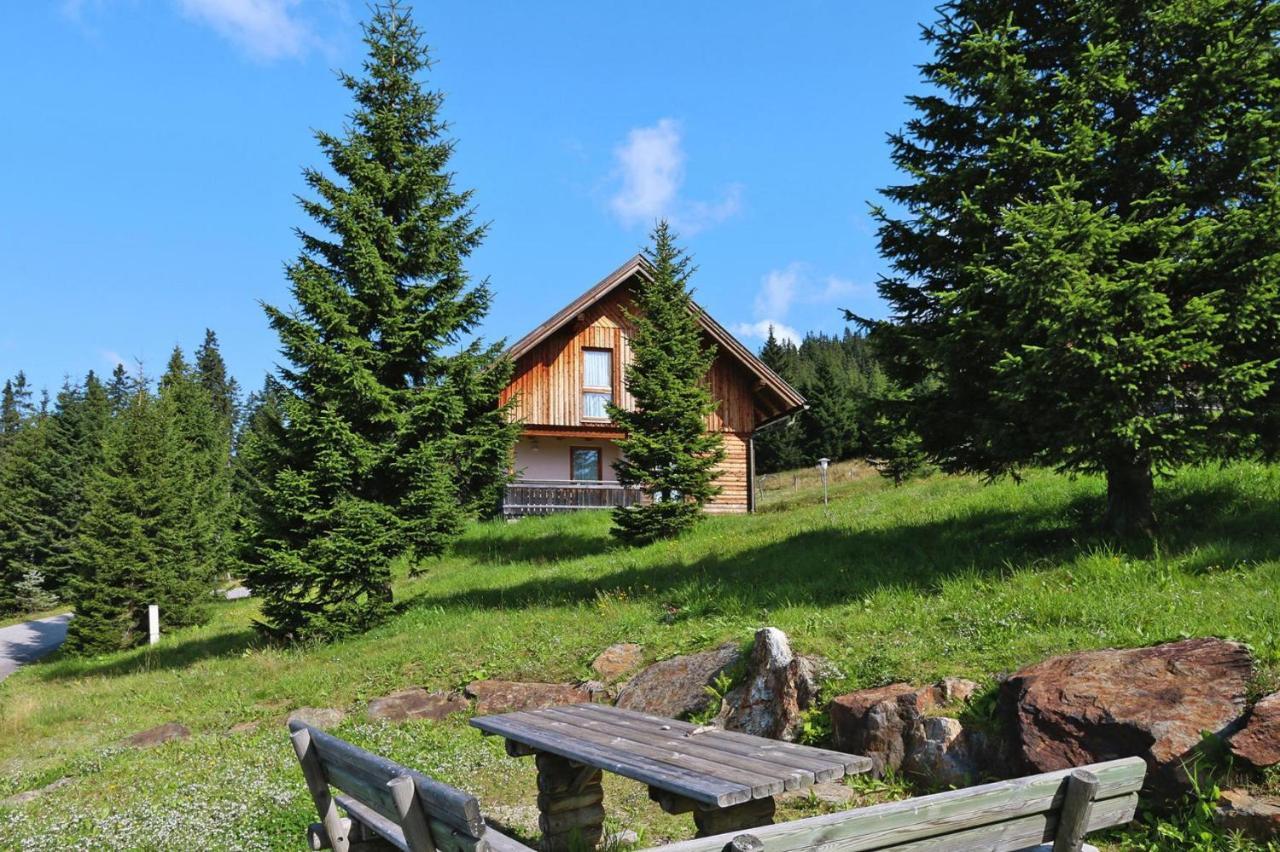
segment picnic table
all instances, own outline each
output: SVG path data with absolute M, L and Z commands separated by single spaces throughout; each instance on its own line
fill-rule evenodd
M 590 846 L 600 841 L 604 822 L 602 771 L 608 771 L 648 785 L 650 797 L 670 814 L 692 813 L 699 838 L 772 824 L 776 794 L 871 770 L 870 758 L 748 735 L 599 704 L 578 704 L 474 718 L 470 723 L 488 735 L 504 736 L 508 755 L 535 757 L 538 774 L 538 805 L 545 848 L 554 852 L 567 849 L 574 834 Z

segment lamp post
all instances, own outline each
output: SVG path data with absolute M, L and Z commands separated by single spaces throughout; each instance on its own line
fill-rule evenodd
M 830 458 L 823 457 L 818 460 L 818 465 L 821 475 L 823 485 L 824 499 L 824 506 L 828 505 L 828 474 L 827 474 Z

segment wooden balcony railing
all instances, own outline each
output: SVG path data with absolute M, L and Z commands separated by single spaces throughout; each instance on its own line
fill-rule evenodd
M 503 512 L 506 517 L 592 509 L 609 509 L 620 506 L 628 506 L 640 502 L 641 494 L 640 489 L 624 487 L 615 482 L 593 481 L 520 480 L 507 485 L 504 498 Z

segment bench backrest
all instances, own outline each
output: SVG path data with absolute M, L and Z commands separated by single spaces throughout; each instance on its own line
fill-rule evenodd
M 312 848 L 331 848 L 343 852 L 350 848 L 350 832 L 355 822 L 409 852 L 486 852 L 489 848 L 486 827 L 475 797 L 399 764 L 359 748 L 304 723 L 295 720 L 289 724 L 292 740 L 308 787 L 321 818 L 322 836 L 318 826 L 312 833 Z M 351 814 L 352 820 L 342 820 L 335 807 L 339 804 Z M 346 795 L 332 796 L 331 787 Z
M 659 852 L 723 852 L 727 847 L 758 852 L 862 852 L 875 850 L 1016 852 L 1049 843 L 1054 852 L 1079 852 L 1086 834 L 1132 821 L 1147 768 L 1142 758 L 1127 758 L 894 802 L 667 845 Z M 477 800 L 470 795 L 299 722 L 291 722 L 293 742 L 323 825 L 313 827 L 312 847 L 348 852 L 348 830 L 356 825 L 367 828 L 407 852 L 530 852 L 529 848 L 485 826 Z M 335 806 L 340 805 L 351 814 L 351 822 L 340 819 Z M 347 795 L 332 797 L 330 786 Z
M 763 852 L 803 852 L 821 847 L 822 852 L 859 852 L 863 850 L 983 850 L 987 852 L 1013 852 L 1051 843 L 1053 852 L 1079 852 L 1085 834 L 1132 821 L 1146 770 L 1145 761 L 1135 757 L 945 792 L 879 805 L 751 829 L 744 841 L 733 845 Z M 721 852 L 741 831 L 722 835 L 685 841 L 662 847 L 662 852 Z

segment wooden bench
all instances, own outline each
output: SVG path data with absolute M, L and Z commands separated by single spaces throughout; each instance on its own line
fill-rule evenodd
M 661 852 L 865 852 L 888 849 L 903 852 L 1012 852 L 1035 849 L 1081 852 L 1086 834 L 1127 823 L 1134 817 L 1146 767 L 1141 758 L 1128 758 L 794 821 L 685 841 L 661 847 Z M 296 721 L 291 723 L 292 739 L 321 821 L 308 829 L 311 849 L 353 850 L 394 848 L 412 852 L 533 852 L 526 846 L 486 825 L 475 797 Z M 338 814 L 338 806 L 348 813 L 346 820 Z

